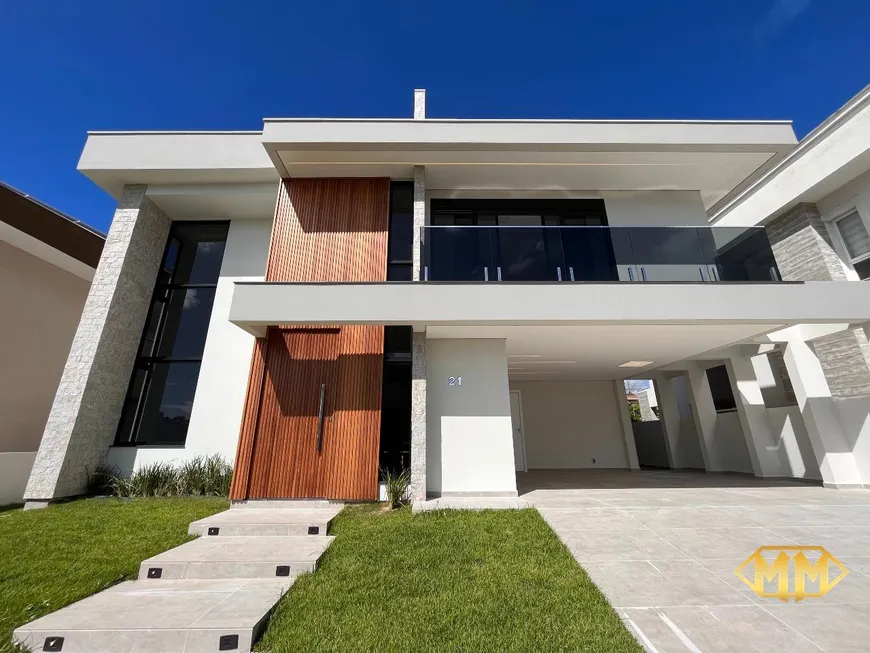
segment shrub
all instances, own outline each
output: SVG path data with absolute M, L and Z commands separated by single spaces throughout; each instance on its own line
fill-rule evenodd
M 387 469 L 382 469 L 381 473 L 385 487 L 387 500 L 390 508 L 394 509 L 406 504 L 408 501 L 408 492 L 410 488 L 411 480 L 411 474 L 409 469 L 405 469 L 398 473 Z
M 142 466 L 127 477 L 122 475 L 118 469 L 100 466 L 90 475 L 89 490 L 93 493 L 107 494 L 122 497 L 201 496 L 229 496 L 233 467 L 218 455 L 196 457 L 177 465 L 164 462 L 158 462 Z

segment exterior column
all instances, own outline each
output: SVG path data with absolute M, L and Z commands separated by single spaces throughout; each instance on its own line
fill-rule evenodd
M 639 470 L 639 465 L 634 434 L 627 401 L 624 382 L 616 379 L 613 383 L 619 409 L 623 435 L 627 467 L 633 470 Z
M 104 460 L 114 438 L 171 223 L 171 219 L 145 196 L 146 185 L 125 186 L 115 213 L 50 413 L 24 496 L 27 508 L 41 507 L 53 499 L 80 494 L 86 491 L 88 476 Z
M 776 445 L 765 413 L 766 409 L 760 385 L 755 373 L 751 359 L 744 357 L 726 358 L 725 363 L 741 426 L 754 474 L 759 477 L 776 476 L 779 465 L 776 460 L 769 460 L 769 450 Z
M 861 475 L 839 419 L 822 364 L 809 344 L 800 340 L 786 342 L 784 359 L 804 421 L 813 451 L 826 487 L 860 487 L 862 483 Z
M 710 472 L 725 471 L 717 454 L 715 443 L 715 435 L 717 415 L 706 372 L 706 368 L 697 363 L 691 363 L 688 367 L 687 373 L 691 407 L 692 413 L 699 439 L 699 443 L 705 469 Z
M 673 469 L 681 467 L 681 462 L 678 455 L 678 448 L 675 444 L 679 438 L 679 426 L 680 420 L 676 398 L 672 389 L 669 377 L 658 373 L 652 380 L 659 405 L 659 417 L 663 433 L 669 467 Z
M 426 224 L 425 179 L 425 166 L 414 166 L 413 214 L 413 248 L 412 252 L 413 264 L 412 280 L 417 281 L 425 280 L 422 273 L 422 258 L 424 242 L 424 228 Z
M 426 457 L 427 443 L 426 411 L 427 397 L 427 342 L 425 332 L 415 332 L 413 333 L 412 350 L 411 423 L 411 477 L 410 500 L 414 503 L 425 501 L 427 496 L 427 461 Z

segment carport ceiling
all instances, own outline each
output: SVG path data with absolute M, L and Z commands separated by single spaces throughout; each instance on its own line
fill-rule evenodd
M 506 342 L 510 378 L 517 380 L 602 380 L 630 378 L 643 378 L 644 373 L 675 362 L 747 340 L 782 327 L 778 324 L 732 324 L 698 325 L 687 324 L 649 325 L 616 324 L 588 326 L 441 327 L 433 326 L 427 328 L 427 338 L 504 338 Z M 618 366 L 630 361 L 651 361 L 649 366 L 627 368 Z

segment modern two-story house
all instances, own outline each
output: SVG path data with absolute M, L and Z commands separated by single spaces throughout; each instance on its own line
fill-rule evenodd
M 411 468 L 413 500 L 434 496 L 517 496 L 517 479 L 530 470 L 637 469 L 640 461 L 622 384 L 626 378 L 653 378 L 658 392 L 665 466 L 814 480 L 836 487 L 870 485 L 870 437 L 851 428 L 832 392 L 836 376 L 816 342 L 856 334 L 870 318 L 870 285 L 793 274 L 794 267 L 812 259 L 841 264 L 825 240 L 801 227 L 764 228 L 768 213 L 731 223 L 710 217 L 785 164 L 798 145 L 790 123 L 754 121 L 462 120 L 426 119 L 424 92 L 417 91 L 412 119 L 267 119 L 257 132 L 91 132 L 78 168 L 119 202 L 27 488 L 30 507 L 85 491 L 88 473 L 105 461 L 124 469 L 214 452 L 234 461 L 233 500 L 293 498 L 375 499 L 380 468 Z M 724 409 L 718 396 L 723 383 L 733 402 Z

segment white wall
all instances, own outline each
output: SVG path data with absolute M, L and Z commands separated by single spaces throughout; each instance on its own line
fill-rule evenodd
M 0 506 L 12 504 L 22 503 L 26 485 L 36 456 L 35 452 L 8 452 L 0 453 Z
M 716 413 L 715 436 L 712 444 L 713 450 L 708 452 L 711 458 L 715 462 L 717 471 L 725 471 L 749 473 L 753 473 L 751 461 L 744 436 L 738 412 L 735 410 Z
M 516 488 L 505 339 L 429 339 L 427 343 L 427 493 L 438 495 L 463 494 L 485 494 L 516 495 Z M 463 378 L 461 385 L 447 385 L 450 376 Z
M 766 475 L 771 476 L 821 480 L 821 476 L 799 407 L 795 405 L 765 408 L 765 413 L 771 432 L 776 442 L 772 447 L 771 456 L 767 456 Z
M 708 226 L 708 219 L 700 192 L 696 191 L 610 191 L 600 193 L 605 202 L 608 224 L 612 226 L 627 225 L 670 226 Z
M 839 420 L 842 426 L 847 446 L 851 447 L 854 458 L 864 484 L 870 484 L 870 397 L 843 399 L 837 398 L 833 400 L 836 408 Z
M 126 472 L 150 462 L 183 460 L 201 454 L 219 454 L 231 463 L 235 458 L 255 338 L 228 321 L 234 281 L 263 281 L 271 228 L 271 220 L 242 219 L 231 222 L 206 341 L 185 446 L 165 448 L 156 447 L 142 448 L 123 447 L 110 449 L 109 462 Z
M 0 240 L 0 452 L 35 452 L 38 447 L 90 286 L 90 282 Z
M 529 469 L 627 468 L 622 426 L 612 381 L 510 381 L 510 388 L 521 393 L 527 463 Z

